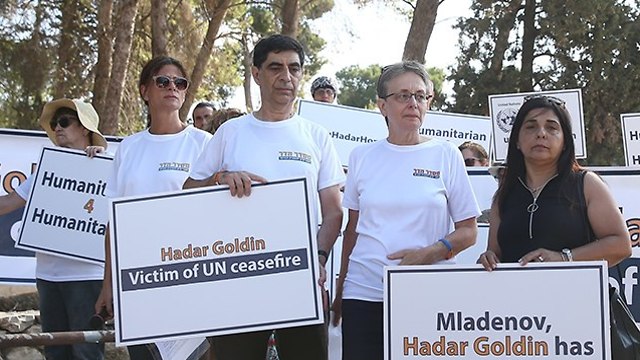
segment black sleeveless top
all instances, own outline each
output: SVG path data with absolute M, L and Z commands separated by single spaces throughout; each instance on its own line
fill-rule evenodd
M 500 214 L 501 218 L 497 235 L 501 253 L 501 261 L 506 263 L 515 262 L 528 252 L 539 248 L 543 248 L 554 251 L 560 251 L 564 248 L 573 248 L 583 245 L 589 241 L 590 230 L 586 220 L 586 205 L 584 199 L 584 172 L 570 173 L 563 178 L 557 177 L 548 182 L 542 190 L 537 200 L 538 209 L 533 212 L 528 211 L 529 205 L 533 203 L 533 195 L 522 183 L 518 182 L 511 191 L 502 205 Z

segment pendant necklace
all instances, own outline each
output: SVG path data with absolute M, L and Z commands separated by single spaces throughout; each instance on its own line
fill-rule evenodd
M 531 193 L 533 199 L 532 203 L 527 206 L 527 211 L 530 214 L 529 219 L 529 239 L 533 239 L 532 229 L 533 215 L 538 209 L 539 205 L 537 204 L 537 200 L 540 194 L 546 185 L 553 179 L 559 175 L 557 173 L 551 177 L 544 183 L 542 185 L 532 189 L 528 186 L 526 184 L 519 176 L 518 179 L 523 186 Z

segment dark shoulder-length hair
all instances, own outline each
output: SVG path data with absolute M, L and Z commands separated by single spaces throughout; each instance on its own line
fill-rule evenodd
M 535 95 L 529 97 L 525 97 L 525 101 L 520 108 L 514 120 L 509 139 L 506 163 L 507 163 L 506 171 L 497 191 L 495 197 L 502 211 L 502 205 L 510 192 L 519 182 L 518 178 L 525 179 L 526 171 L 523 152 L 517 146 L 519 134 L 525 119 L 529 112 L 535 109 L 549 109 L 553 111 L 558 118 L 563 132 L 563 148 L 560 154 L 557 167 L 558 176 L 565 185 L 568 179 L 573 179 L 574 174 L 579 172 L 583 169 L 578 163 L 575 157 L 575 147 L 571 123 L 571 118 L 564 101 L 553 96 Z

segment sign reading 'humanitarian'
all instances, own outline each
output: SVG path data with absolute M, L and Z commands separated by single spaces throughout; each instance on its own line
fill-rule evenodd
M 81 151 L 61 148 L 44 147 L 42 153 L 22 219 L 22 228 L 16 247 L 71 258 L 93 262 L 104 262 L 104 239 L 108 218 L 108 201 L 105 195 L 106 180 L 110 173 L 112 158 L 104 156 L 89 158 Z

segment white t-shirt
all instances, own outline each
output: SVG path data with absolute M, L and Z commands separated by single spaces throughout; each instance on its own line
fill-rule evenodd
M 192 126 L 188 126 L 180 132 L 175 134 L 157 135 L 151 134 L 147 129 L 127 137 L 121 142 L 115 156 L 113 169 L 105 191 L 108 197 L 116 197 L 148 194 L 169 191 L 180 190 L 188 176 L 193 163 L 198 157 L 212 137 L 209 133 L 196 128 Z
M 400 260 L 389 260 L 386 256 L 400 250 L 421 248 L 435 243 L 453 230 L 453 223 L 478 216 L 480 212 L 459 150 L 451 143 L 436 138 L 420 144 L 411 146 L 398 146 L 383 140 L 357 147 L 350 155 L 348 175 L 344 193 L 343 204 L 345 208 L 360 211 L 356 229 L 358 237 L 349 261 L 349 266 L 342 298 L 375 301 L 383 301 L 383 267 L 389 265 L 397 265 Z
M 263 177 L 270 181 L 298 177 L 307 177 L 310 194 L 315 194 L 316 201 L 312 201 L 314 214 L 318 218 L 317 192 L 325 188 L 344 183 L 344 175 L 334 146 L 326 129 L 297 115 L 285 120 L 272 122 L 258 120 L 251 114 L 226 121 L 216 132 L 212 140 L 193 167 L 190 177 L 196 180 L 202 180 L 223 169 L 227 171 L 247 171 Z
M 36 252 L 36 278 L 54 282 L 97 280 L 103 280 L 104 268 L 103 264 L 92 263 L 38 252 Z M 26 201 L 32 186 L 35 175 L 31 175 L 19 186 L 15 190 L 16 194 Z

